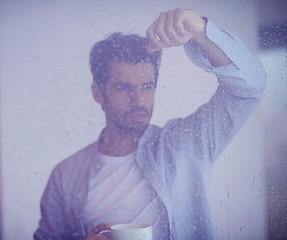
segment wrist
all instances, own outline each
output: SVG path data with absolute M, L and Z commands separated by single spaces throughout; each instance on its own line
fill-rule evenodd
M 202 17 L 200 21 L 199 28 L 198 26 L 198 31 L 194 35 L 191 40 L 195 42 L 199 45 L 201 46 L 205 45 L 208 41 L 210 41 L 208 37 L 207 36 L 206 32 L 207 20 L 205 17 Z

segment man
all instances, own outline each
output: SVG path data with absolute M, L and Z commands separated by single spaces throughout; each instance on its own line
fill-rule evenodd
M 140 222 L 152 224 L 154 239 L 217 239 L 215 225 L 211 216 L 208 200 L 208 186 L 212 164 L 218 156 L 243 125 L 254 110 L 264 90 L 266 79 L 264 70 L 259 62 L 234 35 L 218 29 L 209 20 L 200 17 L 194 10 L 176 9 L 161 14 L 146 32 L 148 40 L 134 35 L 124 36 L 117 33 L 102 41 L 95 44 L 91 52 L 90 61 L 93 78 L 92 91 L 95 101 L 101 105 L 106 117 L 106 126 L 97 141 L 60 163 L 53 171 L 41 201 L 42 218 L 34 235 L 34 239 L 109 239 L 101 231 L 107 229 L 113 224 L 129 222 Z M 162 128 L 149 124 L 152 113 L 161 52 L 162 48 L 170 47 L 183 45 L 187 55 L 195 64 L 217 76 L 219 87 L 208 103 L 202 106 L 194 113 L 182 119 L 171 120 Z

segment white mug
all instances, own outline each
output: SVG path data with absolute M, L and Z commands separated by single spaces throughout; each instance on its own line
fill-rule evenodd
M 153 240 L 152 231 L 152 226 L 148 224 L 130 223 L 126 224 L 122 224 L 112 225 L 110 229 L 111 230 L 105 230 L 100 232 L 100 234 L 107 232 L 111 232 L 111 239 L 114 240 Z

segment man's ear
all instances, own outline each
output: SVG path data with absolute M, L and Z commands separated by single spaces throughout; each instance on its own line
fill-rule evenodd
M 92 83 L 91 86 L 92 94 L 95 101 L 100 104 L 103 105 L 104 101 L 104 97 L 102 92 L 101 91 L 99 87 L 96 83 Z

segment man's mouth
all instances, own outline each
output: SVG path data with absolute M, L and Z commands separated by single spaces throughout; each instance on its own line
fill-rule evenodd
M 126 114 L 129 115 L 132 119 L 133 121 L 138 122 L 145 122 L 149 117 L 149 113 L 146 109 L 140 108 L 137 108 L 133 109 Z
M 135 111 L 131 114 L 133 119 L 133 120 L 137 122 L 142 122 L 146 120 L 148 118 L 149 114 L 145 111 Z

